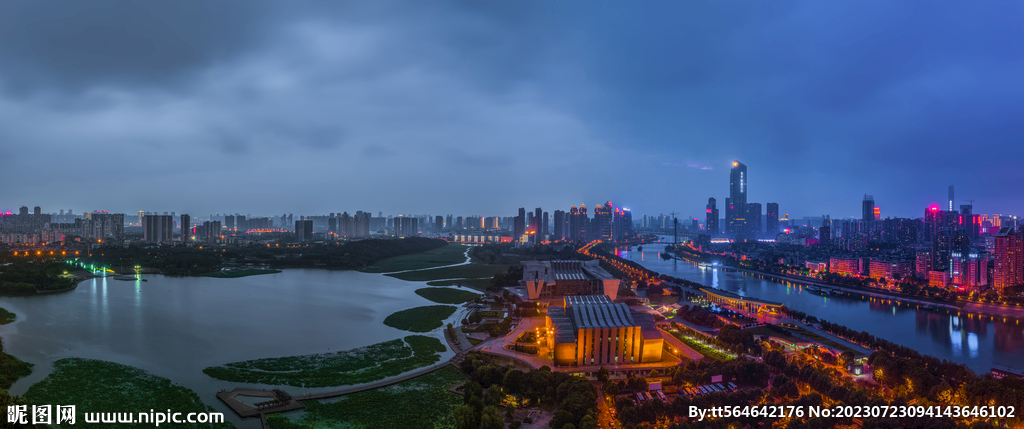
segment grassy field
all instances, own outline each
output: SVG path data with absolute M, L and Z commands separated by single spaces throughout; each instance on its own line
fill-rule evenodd
M 487 277 L 483 278 L 474 278 L 452 279 L 431 281 L 427 282 L 427 286 L 463 286 L 480 291 L 486 291 L 491 284 L 493 278 Z
M 385 259 L 361 270 L 361 271 L 371 273 L 387 273 L 399 271 L 423 269 L 465 262 L 465 253 L 467 246 L 456 244 L 448 244 L 446 246 L 420 253 L 406 255 Z
M 277 358 L 260 359 L 231 363 L 216 367 L 208 367 L 202 371 L 211 377 L 222 380 L 243 383 L 254 383 L 303 387 L 326 387 L 366 383 L 379 380 L 438 362 L 446 348 L 437 338 L 414 335 L 403 338 L 340 352 Z
M 489 278 L 494 276 L 495 274 L 507 272 L 509 266 L 502 264 L 469 264 L 457 266 L 449 267 L 389 274 L 388 275 L 402 280 L 413 281 L 430 281 L 448 279 Z
M 30 387 L 24 396 L 29 403 L 42 405 L 75 404 L 76 417 L 74 427 L 92 428 L 111 427 L 109 423 L 86 423 L 84 412 L 140 412 L 169 409 L 182 413 L 215 411 L 210 407 L 204 404 L 196 393 L 184 387 L 174 384 L 169 380 L 134 367 L 104 361 L 76 358 L 65 358 L 55 362 L 53 372 L 43 380 Z M 211 428 L 210 424 L 172 424 L 168 426 L 186 428 Z M 154 423 L 139 424 L 118 424 L 117 427 L 132 428 L 154 428 Z M 214 424 L 213 428 L 234 428 L 231 423 Z
M 241 269 L 243 270 L 224 271 L 220 271 L 203 274 L 202 276 L 220 278 L 238 278 L 256 275 L 280 273 L 282 270 L 266 269 Z
M 16 319 L 16 314 L 9 311 L 3 308 L 0 308 L 0 325 L 5 325 L 14 322 Z
M 429 306 L 424 306 L 398 311 L 388 316 L 383 323 L 387 326 L 412 332 L 429 332 L 443 326 L 443 320 L 449 317 L 456 311 L 456 307 L 448 305 L 433 305 Z
M 271 429 L 367 428 L 398 429 L 429 429 L 454 427 L 453 410 L 464 403 L 461 396 L 446 389 L 466 379 L 453 366 L 446 366 L 434 372 L 384 388 L 352 394 L 332 402 L 304 401 L 305 412 L 301 420 L 293 421 L 279 414 L 269 416 L 268 424 Z
M 415 291 L 416 294 L 433 302 L 441 304 L 461 304 L 474 299 L 480 296 L 479 294 L 463 290 L 452 288 L 434 287 L 422 288 Z
M 675 337 L 699 353 L 710 359 L 717 361 L 723 361 L 735 359 L 733 356 L 723 353 L 708 346 L 687 336 L 683 335 L 674 329 L 669 331 Z

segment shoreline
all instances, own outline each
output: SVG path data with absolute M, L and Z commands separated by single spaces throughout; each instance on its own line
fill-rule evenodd
M 996 318 L 1007 318 L 1024 319 L 1024 308 L 1018 307 L 1010 307 L 994 304 L 982 304 L 962 301 L 944 302 L 927 299 L 923 297 L 917 297 L 894 293 L 884 290 L 863 289 L 846 286 L 834 285 L 829 283 L 793 277 L 726 265 L 722 264 L 723 270 L 732 270 L 746 274 L 763 276 L 775 281 L 793 282 L 816 286 L 821 286 L 841 290 L 847 293 L 869 295 L 878 298 L 897 301 L 897 306 L 901 302 L 908 302 L 925 305 L 936 306 L 936 310 L 945 310 L 950 314 L 955 310 L 958 314 L 965 312 Z M 685 260 L 689 259 L 680 256 L 674 255 Z M 689 254 L 693 253 L 684 250 Z

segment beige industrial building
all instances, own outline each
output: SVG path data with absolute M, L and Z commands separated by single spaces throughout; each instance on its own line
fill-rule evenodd
M 546 326 L 549 333 L 547 340 L 555 365 L 574 365 L 581 366 L 600 365 L 608 366 L 661 362 L 664 343 L 662 333 L 656 328 L 653 314 L 632 311 L 625 303 L 615 303 L 606 295 L 564 296 L 562 307 L 551 306 L 547 309 Z
M 621 280 L 615 278 L 600 266 L 600 261 L 596 260 L 585 261 L 571 260 L 541 261 L 530 260 L 522 261 L 523 269 L 523 280 L 527 288 L 528 299 L 535 300 L 555 299 L 572 295 L 608 295 L 612 301 L 616 298 Z

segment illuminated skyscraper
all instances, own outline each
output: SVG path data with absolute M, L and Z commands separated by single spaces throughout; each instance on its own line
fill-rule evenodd
M 613 208 L 612 204 L 609 200 L 605 205 L 599 205 L 595 210 L 595 214 L 594 221 L 595 225 L 594 238 L 608 242 L 614 241 L 613 226 Z
M 706 208 L 705 230 L 707 234 L 713 237 L 720 233 L 719 224 L 719 212 L 717 207 L 715 198 L 709 198 Z
M 734 161 L 730 174 L 730 196 L 727 203 L 729 210 L 727 216 L 731 215 L 731 218 L 727 218 L 727 226 L 731 234 L 741 234 L 747 231 L 747 218 L 746 214 L 747 206 L 747 186 L 748 182 L 747 167 L 738 161 Z

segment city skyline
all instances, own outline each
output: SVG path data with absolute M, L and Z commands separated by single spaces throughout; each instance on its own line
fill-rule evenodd
M 724 3 L 693 5 L 562 7 L 547 5 L 415 5 L 387 3 L 291 7 L 269 4 L 69 5 L 58 15 L 44 1 L 12 5 L 0 37 L 0 91 L 6 210 L 22 204 L 132 212 L 138 209 L 198 213 L 230 211 L 328 213 L 340 205 L 401 213 L 417 212 L 504 213 L 524 204 L 552 207 L 612 200 L 639 213 L 680 212 L 700 218 L 709 195 L 724 203 L 726 170 L 735 158 L 751 168 L 750 200 L 778 202 L 784 214 L 857 216 L 859 197 L 874 194 L 884 216 L 920 216 L 920 208 L 943 203 L 950 183 L 982 213 L 1024 213 L 1024 202 L 1012 190 L 1022 177 L 1016 162 L 1024 155 L 1020 75 L 1024 30 L 1014 23 L 1023 6 L 1005 2 L 984 10 L 954 3 L 930 4 L 928 8 L 850 3 L 786 3 L 753 10 Z

